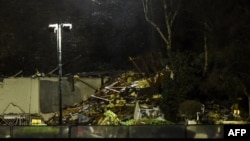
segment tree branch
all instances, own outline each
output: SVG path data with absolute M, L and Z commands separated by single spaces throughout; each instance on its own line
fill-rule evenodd
M 168 39 L 167 37 L 168 42 L 167 47 L 167 51 L 169 52 L 171 51 L 172 43 L 172 26 L 175 19 L 179 11 L 180 5 L 180 4 L 177 5 L 177 9 L 175 11 L 171 11 L 169 6 L 167 4 L 166 0 L 163 0 L 163 4 L 165 17 L 165 21 L 167 32 Z M 173 3 L 169 4 L 169 5 L 173 5 L 171 4 Z
M 148 0 L 142 0 L 143 8 L 146 21 L 152 25 L 157 31 L 163 40 L 166 44 L 169 44 L 169 42 L 161 30 L 153 21 L 149 19 L 148 14 Z

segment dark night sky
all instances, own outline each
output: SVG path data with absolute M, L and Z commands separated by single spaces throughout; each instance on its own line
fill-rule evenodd
M 143 11 L 141 0 L 0 0 L 0 73 L 3 75 L 12 75 L 16 73 L 20 70 L 23 70 L 23 74 L 30 76 L 35 72 L 36 68 L 41 71 L 46 73 L 57 67 L 56 35 L 49 32 L 48 25 L 52 23 L 63 22 L 67 22 L 72 23 L 73 27 L 71 31 L 62 33 L 62 51 L 63 63 L 70 61 L 77 56 L 82 55 L 81 58 L 63 67 L 63 73 L 74 73 L 78 72 L 111 69 L 122 69 L 128 67 L 128 56 L 134 56 L 142 54 L 148 51 L 158 51 L 164 49 L 164 44 L 154 29 L 146 22 Z M 224 43 L 231 40 L 228 35 L 238 33 L 246 22 L 244 17 L 237 16 L 238 9 L 247 10 L 231 2 L 219 1 L 216 7 L 208 0 L 206 1 L 212 6 L 207 6 L 205 10 L 213 29 L 213 35 L 220 37 L 212 40 L 219 40 Z M 187 50 L 190 48 L 198 48 L 198 50 L 203 50 L 198 46 L 202 46 L 202 32 L 199 28 L 201 27 L 199 19 L 202 14 L 198 11 L 203 9 L 195 6 L 199 1 L 193 0 L 188 1 L 183 1 L 183 5 L 190 8 L 189 11 L 184 9 L 178 16 L 174 27 L 175 35 L 174 45 Z M 161 25 L 162 20 L 159 5 L 160 0 L 153 1 L 155 5 L 155 14 L 154 18 L 158 19 L 157 23 Z M 240 0 L 238 3 L 244 6 L 248 1 Z M 239 22 L 233 22 L 236 17 Z M 225 15 L 219 15 L 224 12 Z M 217 42 L 216 44 L 222 44 Z
M 36 68 L 41 71 L 48 72 L 57 66 L 56 35 L 48 31 L 48 24 L 60 22 L 62 23 L 67 22 L 72 23 L 73 27 L 71 31 L 62 33 L 62 52 L 63 62 L 66 62 L 79 55 L 83 57 L 67 67 L 65 66 L 65 72 L 69 71 L 78 72 L 84 71 L 87 67 L 84 67 L 87 63 L 89 68 L 97 69 L 98 62 L 103 63 L 111 64 L 115 66 L 120 65 L 122 66 L 121 62 L 127 59 L 127 56 L 133 56 L 148 48 L 147 43 L 147 38 L 148 26 L 143 16 L 142 6 L 140 1 L 130 0 L 126 2 L 122 1 L 106 0 L 108 1 L 88 0 L 14 0 L 8 1 L 6 0 L 1 0 L 0 11 L 1 35 L 1 69 L 2 73 L 14 73 L 23 70 L 25 74 L 35 72 Z

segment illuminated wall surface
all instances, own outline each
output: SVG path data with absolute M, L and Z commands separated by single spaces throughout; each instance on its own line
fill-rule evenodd
M 12 113 L 18 114 L 27 113 L 40 115 L 41 114 L 53 113 L 58 111 L 59 102 L 58 101 L 58 78 L 56 77 L 31 78 L 26 78 L 21 77 L 17 78 L 7 78 L 3 80 L 0 85 L 0 111 L 2 111 L 1 115 L 8 114 L 14 114 Z M 68 81 L 67 78 L 62 78 L 62 107 L 66 107 L 70 105 L 73 105 L 87 99 L 91 95 L 96 91 L 92 88 L 79 81 Z M 94 87 L 98 88 L 101 87 L 101 78 L 96 78 L 94 77 L 90 78 L 79 78 L 83 81 L 90 84 Z

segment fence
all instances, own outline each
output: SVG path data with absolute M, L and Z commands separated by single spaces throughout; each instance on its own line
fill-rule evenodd
M 141 126 L 0 126 L 0 138 L 175 138 L 180 139 L 201 138 L 224 138 L 224 125 L 179 125 L 145 126 Z

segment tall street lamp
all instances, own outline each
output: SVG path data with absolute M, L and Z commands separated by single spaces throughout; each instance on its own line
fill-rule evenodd
M 62 59 L 61 42 L 61 38 L 62 40 L 61 34 L 62 34 L 61 30 L 64 29 L 71 30 L 72 28 L 72 24 L 68 23 L 58 23 L 56 24 L 49 24 L 49 29 L 53 29 L 54 33 L 58 34 L 57 35 L 57 43 L 58 59 L 58 63 L 59 73 L 58 77 L 59 91 L 59 114 L 60 112 L 59 117 L 59 124 L 61 125 L 63 123 L 62 120 L 62 82 L 61 84 L 62 80 Z

